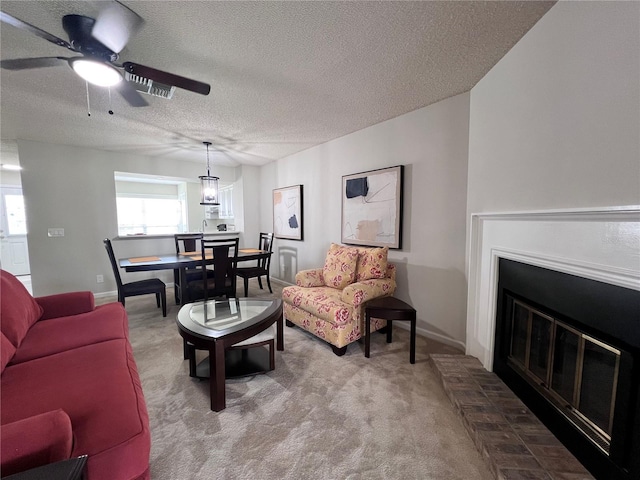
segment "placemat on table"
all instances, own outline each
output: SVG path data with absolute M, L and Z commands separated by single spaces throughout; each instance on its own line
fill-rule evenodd
M 202 256 L 200 255 L 194 255 L 196 256 L 192 256 L 190 257 L 194 260 L 202 260 Z M 213 255 L 209 253 L 208 252 L 205 256 L 205 260 L 206 258 L 208 260 L 213 259 Z
M 129 258 L 129 261 L 132 263 L 148 262 L 155 261 L 161 261 L 160 257 L 154 256 L 150 256 L 146 257 L 139 257 Z

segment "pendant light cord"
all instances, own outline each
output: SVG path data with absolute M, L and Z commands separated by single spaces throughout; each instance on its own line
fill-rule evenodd
M 210 171 L 209 154 L 209 143 L 206 144 L 207 158 L 207 176 L 210 176 Z

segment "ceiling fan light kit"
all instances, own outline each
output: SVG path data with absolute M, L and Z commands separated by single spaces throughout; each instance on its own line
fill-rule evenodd
M 122 81 L 122 77 L 119 71 L 114 67 L 98 60 L 95 60 L 84 57 L 76 57 L 69 60 L 69 63 L 73 70 L 82 78 L 92 84 L 103 87 L 109 87 L 114 86 Z
M 0 11 L 0 21 L 39 37 L 49 42 L 81 55 L 69 58 L 63 57 L 43 57 L 0 60 L 0 68 L 17 71 L 22 70 L 56 66 L 67 62 L 78 75 L 88 82 L 101 87 L 115 87 L 118 92 L 131 107 L 140 107 L 149 105 L 139 93 L 170 99 L 176 87 L 204 95 L 209 95 L 211 85 L 132 62 L 125 62 L 121 65 L 115 63 L 119 57 L 119 53 L 144 23 L 143 19 L 129 8 L 117 1 L 113 1 L 97 15 L 97 19 L 75 14 L 64 15 L 62 19 L 63 28 L 69 37 L 69 41 L 61 39 L 35 26 Z

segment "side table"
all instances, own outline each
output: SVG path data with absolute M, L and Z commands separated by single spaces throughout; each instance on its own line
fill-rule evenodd
M 365 357 L 370 358 L 370 321 L 371 317 L 383 319 L 387 321 L 387 343 L 392 343 L 392 322 L 398 320 L 411 321 L 410 348 L 410 363 L 415 364 L 416 323 L 416 310 L 405 302 L 394 297 L 380 297 L 367 302 L 365 309 Z

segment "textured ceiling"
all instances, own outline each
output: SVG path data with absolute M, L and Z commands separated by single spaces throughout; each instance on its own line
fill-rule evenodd
M 512 46 L 542 17 L 555 2 L 531 1 L 312 2 L 174 1 L 123 1 L 146 21 L 143 27 L 120 54 L 120 61 L 130 61 L 210 83 L 212 92 L 206 97 L 177 88 L 172 100 L 146 96 L 149 107 L 131 108 L 115 92 L 109 101 L 108 90 L 89 86 L 91 117 L 87 115 L 86 85 L 67 65 L 23 71 L 1 71 L 1 136 L 4 144 L 23 139 L 201 162 L 203 158 L 202 140 L 213 141 L 215 152 L 211 158 L 213 164 L 234 166 L 240 164 L 261 165 L 471 89 Z M 82 1 L 1 1 L 1 10 L 66 40 L 61 24 L 62 15 L 74 13 L 95 17 L 106 2 Z M 1 24 L 0 56 L 3 60 L 24 57 L 65 56 L 72 52 L 8 25 Z

